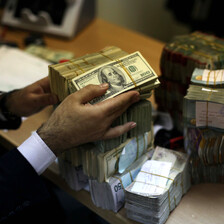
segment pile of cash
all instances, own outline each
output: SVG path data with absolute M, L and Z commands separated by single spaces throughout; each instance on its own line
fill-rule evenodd
M 49 74 L 51 89 L 52 92 L 58 95 L 60 101 L 61 101 L 70 94 L 90 84 L 100 84 L 105 82 L 109 84 L 109 88 L 104 96 L 94 99 L 91 103 L 96 103 L 115 96 L 123 92 L 130 90 L 136 90 L 140 92 L 142 98 L 145 99 L 149 98 L 151 94 L 151 90 L 159 85 L 158 77 L 154 71 L 141 54 L 140 52 L 136 52 L 129 54 L 117 47 L 107 47 L 100 51 L 70 60 L 70 61 L 59 64 L 51 65 L 49 67 Z
M 75 167 L 82 165 L 84 174 L 93 179 L 96 179 L 99 183 L 106 181 L 113 175 L 118 172 L 121 173 L 125 171 L 131 164 L 137 160 L 143 155 L 152 149 L 153 143 L 153 136 L 151 131 L 138 136 L 129 139 L 117 147 L 109 151 L 105 152 L 100 152 L 100 149 L 96 145 L 91 143 L 84 145 L 80 146 L 77 148 L 64 153 L 60 158 L 67 162 Z M 76 158 L 76 156 L 81 159 L 79 162 Z
M 131 106 L 119 117 L 112 123 L 112 126 L 121 125 L 132 120 L 137 123 L 137 127 L 116 138 L 87 143 L 70 150 L 62 154 L 59 159 L 59 168 L 62 175 L 72 189 L 80 189 L 86 186 L 86 179 L 88 179 L 91 197 L 94 204 L 99 207 L 117 212 L 124 204 L 124 190 L 134 179 L 140 170 L 144 162 L 151 158 L 153 149 L 154 138 L 153 131 L 152 104 L 148 99 L 153 91 L 160 83 L 158 77 L 150 66 L 139 52 L 129 54 L 116 47 L 107 47 L 99 52 L 91 54 L 59 64 L 49 66 L 49 75 L 52 91 L 58 95 L 61 101 L 70 94 L 79 90 L 89 84 L 109 83 L 109 88 L 105 95 L 94 99 L 90 103 L 94 104 L 130 90 L 136 90 L 140 92 L 141 100 Z
M 183 121 L 184 121 L 185 149 L 191 156 L 190 162 L 191 166 L 192 178 L 193 183 L 207 182 L 224 183 L 224 140 L 224 91 L 223 87 L 224 81 L 224 70 L 220 69 L 216 70 L 206 69 L 200 69 L 196 68 L 193 72 L 191 79 L 192 84 L 190 84 L 188 89 L 187 94 L 184 98 Z
M 211 128 L 201 128 L 186 126 L 184 130 L 185 139 L 184 142 L 185 146 L 184 147 L 187 152 L 190 156 L 190 166 L 192 181 L 193 184 L 204 183 L 224 183 L 224 133 Z
M 121 173 L 117 173 L 109 177 L 107 181 L 105 182 L 100 182 L 95 179 L 89 179 L 89 186 L 92 200 L 95 205 L 104 209 L 111 210 L 115 212 L 118 212 L 121 207 L 123 207 L 124 203 L 124 190 L 127 186 L 131 184 L 139 172 L 142 166 L 149 158 L 150 160 L 153 150 L 149 152 L 144 154 L 138 159 L 133 162 L 125 172 Z
M 155 151 L 151 159 L 146 161 L 141 168 L 134 181 L 129 186 L 125 188 L 125 205 L 127 217 L 141 223 L 163 224 L 167 220 L 170 213 L 178 204 L 183 196 L 189 189 L 191 185 L 188 163 L 189 158 L 187 154 L 160 147 L 156 147 Z
M 155 89 L 155 98 L 158 105 L 158 110 L 165 111 L 170 113 L 174 121 L 174 125 L 178 130 L 183 132 L 183 108 L 181 107 L 183 104 L 183 98 L 186 94 L 186 90 L 191 82 L 191 77 L 193 72 L 195 68 L 204 69 L 215 70 L 224 68 L 224 55 L 223 51 L 224 45 L 224 40 L 220 38 L 204 33 L 198 32 L 194 32 L 188 35 L 182 35 L 176 36 L 168 43 L 165 46 L 162 53 L 160 63 L 161 73 L 160 80 L 161 84 L 159 88 Z

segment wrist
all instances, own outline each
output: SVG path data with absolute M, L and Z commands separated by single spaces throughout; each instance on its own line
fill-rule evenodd
M 51 150 L 56 156 L 59 156 L 61 153 L 59 149 L 60 147 L 60 142 L 57 141 L 57 137 L 55 136 L 58 136 L 53 133 L 53 130 L 49 131 L 45 129 L 48 129 L 43 126 L 46 124 L 43 124 L 36 132 L 43 141 Z
M 10 98 L 12 95 L 14 93 L 19 90 L 13 90 L 13 91 L 2 93 L 0 97 L 0 109 L 3 116 L 8 120 L 14 120 L 19 118 L 21 117 L 12 112 L 12 110 L 10 108 Z
M 0 113 L 2 118 L 4 118 L 3 121 L 6 122 L 6 127 L 9 129 L 17 129 L 21 124 L 21 117 L 17 116 L 17 115 L 12 113 L 8 108 L 7 102 L 11 94 L 16 91 L 16 90 L 8 92 L 4 93 L 3 92 L 0 96 Z

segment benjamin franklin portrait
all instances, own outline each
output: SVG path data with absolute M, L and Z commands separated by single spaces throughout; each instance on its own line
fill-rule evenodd
M 114 66 L 105 66 L 100 69 L 98 74 L 98 78 L 101 84 L 102 83 L 108 83 L 109 85 L 109 90 L 115 92 L 119 92 L 117 91 L 123 90 L 126 83 L 126 81 L 125 76 L 121 70 Z

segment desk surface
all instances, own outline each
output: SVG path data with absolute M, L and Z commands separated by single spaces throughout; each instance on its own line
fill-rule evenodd
M 164 44 L 156 40 L 109 23 L 98 19 L 96 19 L 72 40 L 65 40 L 53 37 L 45 36 L 44 38 L 49 48 L 68 50 L 74 52 L 75 56 L 78 57 L 85 54 L 98 51 L 106 46 L 112 45 L 117 46 L 130 53 L 136 51 L 140 51 L 159 76 L 160 73 L 159 64 L 161 54 Z M 220 184 L 202 184 L 193 186 L 192 187 L 189 192 L 185 195 L 176 209 L 171 214 L 166 224 L 197 224 L 201 223 L 206 224 L 220 224 L 224 222 L 223 214 L 222 214 L 224 202 L 224 185 Z M 92 203 L 89 193 L 83 190 L 78 192 L 72 191 L 65 182 L 59 175 L 57 168 L 54 163 L 44 174 L 49 179 L 82 203 L 111 223 L 135 223 L 125 217 L 125 208 L 121 209 L 116 215 L 112 212 L 98 208 Z M 7 131 L 9 132 L 0 131 L 0 141 L 9 149 L 15 146 L 19 146 L 25 139 L 29 137 L 31 132 L 35 130 L 49 117 L 52 112 L 52 107 L 50 106 L 39 113 L 32 116 L 25 120 L 19 129 L 15 131 Z M 23 48 L 23 40 L 28 34 L 27 32 L 16 30 L 8 30 L 5 35 L 5 39 L 18 42 L 19 46 Z M 149 99 L 154 103 L 154 98 Z

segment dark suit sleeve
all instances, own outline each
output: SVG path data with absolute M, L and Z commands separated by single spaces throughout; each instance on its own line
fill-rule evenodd
M 36 172 L 33 168 L 17 149 L 13 149 L 5 154 L 0 158 L 0 222 L 13 216 L 17 214 L 27 207 L 34 206 L 42 201 L 49 199 L 49 193 L 44 183 L 41 178 Z
M 0 120 L 0 129 L 18 129 L 20 127 L 21 123 L 21 118 L 17 117 L 16 118 L 8 119 L 4 121 L 2 120 Z

